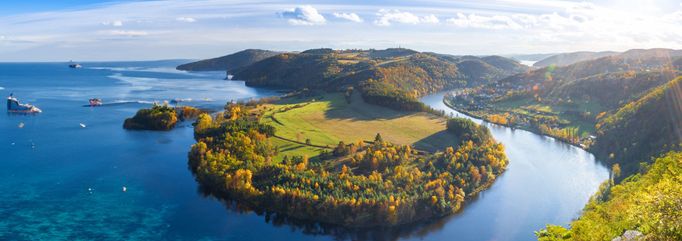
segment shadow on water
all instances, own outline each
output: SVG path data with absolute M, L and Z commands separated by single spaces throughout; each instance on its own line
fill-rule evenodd
M 422 239 L 435 232 L 441 231 L 449 220 L 454 219 L 462 213 L 461 211 L 447 216 L 431 220 L 391 227 L 376 227 L 366 228 L 346 227 L 333 224 L 323 223 L 295 218 L 277 212 L 273 212 L 260 208 L 255 208 L 241 204 L 234 200 L 227 198 L 224 194 L 205 185 L 198 183 L 198 193 L 204 197 L 219 201 L 230 212 L 242 215 L 253 213 L 263 218 L 266 223 L 275 227 L 288 227 L 291 231 L 302 233 L 306 235 L 331 237 L 335 240 L 350 240 L 363 241 L 367 240 L 386 241 L 394 241 L 406 238 L 413 238 Z M 466 202 L 469 203 L 473 202 L 479 198 L 478 195 Z

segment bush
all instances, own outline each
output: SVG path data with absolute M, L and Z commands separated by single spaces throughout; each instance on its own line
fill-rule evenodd
M 460 141 L 471 140 L 477 143 L 481 143 L 486 141 L 490 139 L 491 135 L 489 130 L 486 126 L 481 126 L 468 119 L 462 118 L 452 118 L 447 121 L 447 130 L 456 135 Z
M 175 109 L 167 106 L 154 105 L 151 109 L 142 109 L 138 111 L 134 117 L 126 119 L 123 126 L 126 129 L 155 130 L 169 130 L 173 128 L 176 124 L 178 120 L 177 115 Z

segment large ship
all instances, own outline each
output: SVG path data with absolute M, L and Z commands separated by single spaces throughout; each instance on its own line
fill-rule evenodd
M 8 112 L 17 113 L 38 113 L 42 112 L 40 109 L 32 105 L 28 104 L 23 104 L 18 101 L 14 96 L 13 98 L 13 94 L 9 94 L 11 95 L 7 98 L 7 110 Z

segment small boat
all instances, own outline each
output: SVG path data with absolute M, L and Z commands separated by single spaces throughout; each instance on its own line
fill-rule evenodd
M 175 98 L 170 101 L 170 104 L 174 104 L 176 105 L 182 102 L 190 102 L 193 100 L 190 98 L 184 98 L 186 99 L 180 98 Z
M 79 63 L 75 63 L 72 61 L 70 61 L 69 68 L 82 68 L 82 65 L 78 64 Z
M 18 101 L 14 96 L 13 98 L 13 94 L 9 94 L 11 95 L 7 98 L 7 111 L 13 113 L 38 113 L 42 112 L 40 109 L 32 105 L 28 104 L 23 104 Z
M 103 103 L 101 99 L 97 98 L 91 98 L 93 99 L 89 99 L 89 105 L 94 107 L 95 106 L 101 106 Z

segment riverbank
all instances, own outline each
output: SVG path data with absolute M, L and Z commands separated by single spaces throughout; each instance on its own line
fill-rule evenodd
M 562 142 L 566 144 L 571 145 L 589 152 L 589 146 L 581 143 L 576 143 L 557 136 L 552 135 L 548 133 L 544 133 L 535 128 L 530 128 L 526 126 L 520 125 L 514 125 L 498 123 L 491 122 L 487 120 L 484 116 L 475 114 L 475 113 L 456 107 L 456 105 L 452 104 L 448 98 L 444 97 L 442 101 L 444 105 L 458 112 L 473 118 L 476 118 L 489 123 L 506 127 L 513 129 L 519 129 L 531 132 L 538 135 L 552 138 Z

